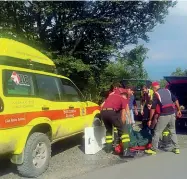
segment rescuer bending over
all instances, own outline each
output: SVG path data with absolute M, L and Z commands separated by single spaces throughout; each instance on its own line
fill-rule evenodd
M 101 118 L 103 121 L 106 128 L 106 152 L 109 153 L 113 152 L 113 126 L 117 128 L 118 134 L 118 136 L 121 140 L 123 147 L 123 156 L 126 157 L 134 157 L 133 153 L 130 152 L 129 148 L 129 144 L 130 140 L 128 132 L 125 126 L 127 111 L 129 111 L 128 105 L 129 101 L 127 98 L 127 94 L 126 90 L 122 88 L 118 88 L 116 92 L 111 93 L 102 105 L 101 108 Z

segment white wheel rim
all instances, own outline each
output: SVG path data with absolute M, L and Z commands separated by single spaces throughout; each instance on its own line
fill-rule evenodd
M 32 154 L 33 160 L 33 165 L 37 168 L 41 168 L 45 163 L 47 159 L 47 147 L 45 143 L 43 142 L 39 142 L 41 143 L 38 143 L 36 147 L 33 151 L 33 156 Z

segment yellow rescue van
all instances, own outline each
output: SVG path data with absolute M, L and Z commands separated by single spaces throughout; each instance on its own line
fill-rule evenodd
M 73 82 L 66 77 L 54 73 L 55 71 L 55 63 L 46 56 L 37 50 L 24 44 L 10 39 L 0 38 L 0 120 L 0 155 L 10 154 L 12 163 L 16 164 L 19 172 L 24 176 L 29 177 L 36 177 L 42 174 L 48 167 L 51 154 L 51 144 L 64 138 L 83 132 L 84 128 L 100 123 L 98 118 L 100 111 L 99 106 L 92 102 L 85 100 L 82 94 Z

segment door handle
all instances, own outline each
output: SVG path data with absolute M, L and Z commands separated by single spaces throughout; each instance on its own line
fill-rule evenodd
M 49 107 L 42 107 L 42 110 L 49 110 Z
M 69 109 L 74 109 L 74 106 L 69 106 Z

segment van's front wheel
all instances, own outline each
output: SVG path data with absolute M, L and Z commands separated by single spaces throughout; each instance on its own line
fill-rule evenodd
M 27 141 L 24 152 L 24 159 L 23 164 L 17 166 L 18 170 L 20 174 L 26 177 L 36 177 L 40 175 L 47 170 L 48 166 L 49 166 L 49 162 L 51 155 L 51 146 L 49 138 L 45 134 L 37 132 L 31 135 Z

